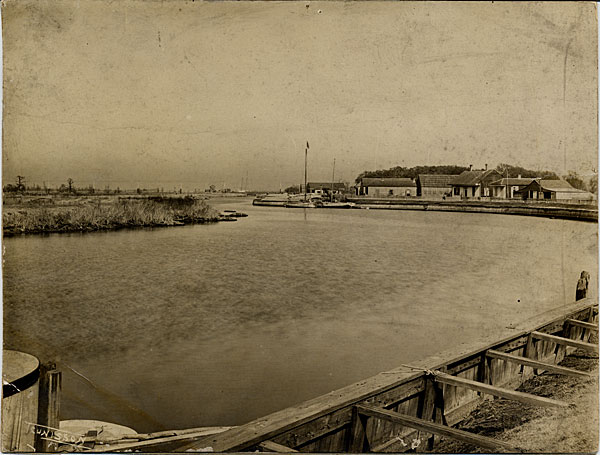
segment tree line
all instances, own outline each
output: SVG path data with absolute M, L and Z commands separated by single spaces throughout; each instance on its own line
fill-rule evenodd
M 387 169 L 383 169 L 371 171 L 364 171 L 356 177 L 355 183 L 359 183 L 364 178 L 407 178 L 416 179 L 419 174 L 458 175 L 470 169 L 468 167 L 453 165 L 437 165 L 435 166 L 419 166 L 409 167 L 397 166 Z M 526 178 L 560 179 L 561 177 L 556 173 L 549 170 L 534 170 L 512 165 L 505 163 L 501 163 L 494 168 L 504 177 L 515 178 L 520 177 Z M 573 171 L 569 171 L 567 175 L 562 176 L 562 178 L 575 188 L 597 193 L 597 179 L 595 176 L 588 179 L 583 178 Z

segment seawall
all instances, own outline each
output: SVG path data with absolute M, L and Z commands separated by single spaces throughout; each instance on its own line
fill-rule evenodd
M 517 201 L 506 202 L 502 201 L 433 200 L 411 199 L 373 198 L 363 197 L 352 197 L 347 200 L 356 203 L 358 208 L 404 210 L 468 212 L 477 213 L 488 213 L 512 215 L 532 216 L 563 219 L 598 222 L 598 210 L 597 205 L 580 205 L 561 203 L 536 202 L 536 203 Z
M 327 453 L 342 452 L 404 452 L 416 443 L 422 451 L 432 440 L 425 436 L 430 433 L 456 433 L 449 428 L 461 421 L 485 399 L 484 394 L 503 397 L 544 407 L 565 407 L 569 404 L 513 390 L 539 371 L 562 369 L 557 365 L 574 346 L 590 349 L 597 355 L 599 347 L 589 343 L 590 329 L 597 330 L 598 313 L 596 299 L 588 298 L 574 303 L 561 306 L 514 325 L 499 329 L 477 341 L 461 345 L 394 369 L 236 427 L 211 435 L 200 432 L 94 448 L 92 452 L 135 450 L 148 451 L 196 451 L 233 452 L 263 450 L 289 453 L 294 451 Z M 498 448 L 506 448 L 506 444 L 473 434 L 460 433 L 458 439 L 469 439 Z M 587 374 L 570 369 L 567 374 Z

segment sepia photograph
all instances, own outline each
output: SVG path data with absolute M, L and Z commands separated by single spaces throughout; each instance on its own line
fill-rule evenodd
M 235 452 L 308 453 L 597 453 L 599 449 L 598 333 L 598 10 L 594 1 L 407 1 L 49 0 L 2 0 L 2 360 L 1 453 Z

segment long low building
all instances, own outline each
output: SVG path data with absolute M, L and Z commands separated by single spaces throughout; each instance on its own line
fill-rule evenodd
M 436 196 L 440 197 L 445 196 L 451 196 L 452 190 L 450 183 L 458 176 L 456 175 L 428 174 L 419 174 L 416 180 L 417 190 L 417 196 Z
M 417 187 L 415 182 L 409 178 L 362 178 L 356 188 L 356 194 L 359 196 L 384 197 L 395 197 L 399 196 L 408 197 L 413 197 L 417 195 Z
M 565 180 L 534 179 L 531 183 L 514 194 L 526 199 L 547 200 L 573 200 L 577 201 L 594 200 L 594 195 L 586 191 L 580 190 L 573 187 Z

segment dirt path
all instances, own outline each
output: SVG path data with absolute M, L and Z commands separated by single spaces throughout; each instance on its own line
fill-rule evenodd
M 597 453 L 599 448 L 598 387 L 598 358 L 581 351 L 577 351 L 564 359 L 561 365 L 592 373 L 592 378 L 582 378 L 544 373 L 525 382 L 518 390 L 567 402 L 572 405 L 567 408 L 539 408 L 504 399 L 487 400 L 471 413 L 457 428 L 502 440 L 527 452 L 538 453 Z M 434 449 L 434 453 L 485 453 L 487 450 L 452 440 L 442 440 Z

